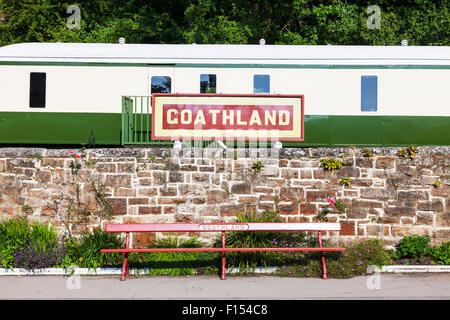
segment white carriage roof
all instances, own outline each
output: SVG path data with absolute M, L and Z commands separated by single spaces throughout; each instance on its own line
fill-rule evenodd
M 0 47 L 0 61 L 95 62 L 136 63 L 200 63 L 261 64 L 265 63 L 280 64 L 312 64 L 319 63 L 332 64 L 411 64 L 450 65 L 450 46 L 346 46 L 324 45 L 318 46 L 296 45 L 226 45 L 184 44 L 121 44 L 99 43 L 61 43 L 22 43 Z

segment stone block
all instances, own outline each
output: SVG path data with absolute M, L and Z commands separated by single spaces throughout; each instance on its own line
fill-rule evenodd
M 143 248 L 151 246 L 157 238 L 155 232 L 135 232 L 137 233 L 132 233 L 132 239 L 131 244 L 132 248 Z
M 117 169 L 118 173 L 135 173 L 136 171 L 136 165 L 134 162 L 130 162 L 122 163 L 118 162 L 120 163 L 117 163 Z
M 131 187 L 131 175 L 127 175 L 121 174 L 115 175 L 111 174 L 107 174 L 106 177 L 106 186 L 113 187 Z
M 167 172 L 154 171 L 152 175 L 153 179 L 153 184 L 156 185 L 165 185 L 167 180 Z
M 297 169 L 281 169 L 281 177 L 287 179 L 298 179 L 299 177 L 299 170 Z
M 436 226 L 439 227 L 450 227 L 450 211 L 445 211 L 447 212 L 440 212 L 436 213 Z
M 274 166 L 264 166 L 261 171 L 261 173 L 263 176 L 278 177 L 280 171 L 278 167 Z
M 380 169 L 391 169 L 395 168 L 395 162 L 397 158 L 395 157 L 384 157 L 380 156 L 382 157 L 377 157 L 375 163 L 375 168 Z
M 169 187 L 165 186 L 167 187 L 159 187 L 159 195 L 162 196 L 177 196 L 177 187 Z
M 139 208 L 138 212 L 140 215 L 147 214 L 160 214 L 162 213 L 162 209 L 161 206 L 139 206 Z
M 333 198 L 335 195 L 335 193 L 331 191 L 322 191 L 310 190 L 306 190 L 306 202 L 327 202 L 327 198 Z
M 138 197 L 147 197 L 156 196 L 158 195 L 158 191 L 156 187 L 142 187 L 137 189 L 137 193 Z
M 300 214 L 305 215 L 313 215 L 318 214 L 318 210 L 317 205 L 309 203 L 301 203 L 300 206 Z
M 339 233 L 340 236 L 354 236 L 356 231 L 355 228 L 355 221 L 339 221 L 341 225 L 341 229 Z
M 397 192 L 398 200 L 402 201 L 405 200 L 427 200 L 431 197 L 429 197 L 429 193 L 426 191 L 414 190 L 410 190 L 412 191 L 399 191 Z
M 299 205 L 297 204 L 291 203 L 289 204 L 279 204 L 278 206 L 280 213 L 280 215 L 298 215 L 299 213 Z
M 416 235 L 423 236 L 431 236 L 431 229 L 430 227 L 418 226 L 394 226 L 396 225 L 392 226 L 392 235 L 395 237 L 400 237 Z
M 247 182 L 243 183 L 241 183 L 233 184 L 231 187 L 231 193 L 234 194 L 251 194 L 251 184 Z
M 111 206 L 111 213 L 114 215 L 126 215 L 127 213 L 127 199 L 125 198 L 109 198 L 108 201 Z
M 244 206 L 240 204 L 238 205 L 226 205 L 220 206 L 219 210 L 220 216 L 236 216 L 245 212 L 245 206 Z
M 116 164 L 114 163 L 106 163 L 102 162 L 100 163 L 96 163 L 95 168 L 95 170 L 99 173 L 116 173 Z
M 168 178 L 170 183 L 184 182 L 184 174 L 182 172 L 178 171 L 170 171 L 168 175 L 170 176 Z
M 304 189 L 300 187 L 281 187 L 280 190 L 280 200 L 282 201 L 293 202 L 295 201 L 300 202 L 304 200 Z
M 158 198 L 157 199 L 157 203 L 160 204 L 178 205 L 186 203 L 187 199 L 186 198 L 178 197 L 160 197 Z
M 368 188 L 362 187 L 360 190 L 360 194 L 361 198 L 380 200 L 396 199 L 395 198 L 396 194 L 394 190 L 393 189 L 375 188 Z
M 225 191 L 221 190 L 208 190 L 207 192 L 206 190 L 207 204 L 214 204 L 223 203 L 227 201 L 228 199 L 228 195 Z
M 36 175 L 36 180 L 43 183 L 50 182 L 52 176 L 51 171 L 47 170 L 39 170 Z
M 434 214 L 431 212 L 429 212 L 417 211 L 417 215 L 416 222 L 418 225 L 433 225 L 434 221 Z
M 354 219 L 366 219 L 368 215 L 369 211 L 369 209 L 368 208 L 356 207 L 351 207 L 351 208 L 347 210 L 347 218 Z
M 210 174 L 204 173 L 192 173 L 192 182 L 197 183 L 209 183 L 210 178 Z
M 129 198 L 128 201 L 128 205 L 145 205 L 149 203 L 149 199 L 147 198 Z
M 119 187 L 114 189 L 113 193 L 115 197 L 135 197 L 136 195 L 136 189 L 134 188 L 127 188 Z

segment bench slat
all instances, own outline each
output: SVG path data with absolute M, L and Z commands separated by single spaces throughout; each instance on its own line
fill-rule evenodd
M 115 253 L 148 252 L 207 252 L 240 251 L 321 251 L 345 251 L 345 248 L 330 247 L 326 247 L 298 248 L 300 247 L 294 248 L 237 248 L 230 248 L 225 248 L 148 248 L 126 249 L 102 249 L 101 252 L 104 253 Z
M 106 224 L 106 232 L 207 232 L 230 231 L 337 231 L 341 230 L 340 223 L 146 223 L 142 224 Z

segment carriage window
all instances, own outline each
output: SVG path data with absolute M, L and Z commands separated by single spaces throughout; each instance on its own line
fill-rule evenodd
M 153 76 L 151 79 L 151 93 L 171 93 L 171 78 L 167 76 Z
M 253 93 L 270 93 L 270 76 L 268 75 L 254 75 L 254 86 Z
M 30 108 L 44 108 L 46 100 L 46 73 L 30 73 L 30 98 L 29 102 Z
M 216 93 L 216 75 L 214 74 L 201 74 L 200 77 L 200 93 Z
M 377 76 L 361 76 L 361 111 L 377 111 L 377 95 L 378 91 L 377 84 Z

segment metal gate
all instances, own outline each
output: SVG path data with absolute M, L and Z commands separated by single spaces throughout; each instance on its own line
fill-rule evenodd
M 153 141 L 151 138 L 152 125 L 151 102 L 151 96 L 122 96 L 122 130 L 121 141 L 122 145 L 173 145 L 172 141 L 163 140 Z

